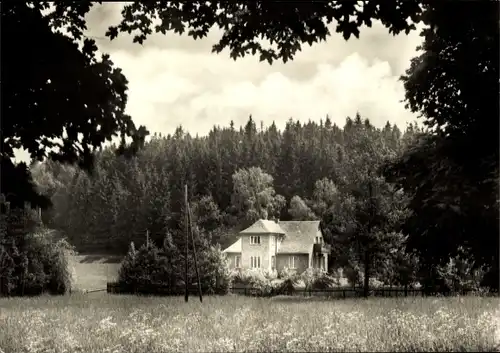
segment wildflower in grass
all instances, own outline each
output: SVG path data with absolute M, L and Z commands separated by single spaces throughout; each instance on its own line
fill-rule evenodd
M 7 326 L 7 339 L 1 342 L 13 342 L 16 346 L 1 347 L 7 352 L 106 352 L 111 353 L 151 351 L 155 352 L 258 351 L 409 351 L 419 349 L 426 351 L 467 350 L 492 350 L 498 346 L 500 331 L 500 310 L 495 312 L 494 302 L 465 297 L 462 304 L 457 299 L 443 298 L 435 306 L 430 299 L 423 298 L 416 301 L 391 302 L 374 299 L 369 301 L 326 301 L 293 303 L 240 297 L 226 298 L 208 298 L 202 307 L 196 304 L 180 305 L 178 299 L 146 299 L 151 302 L 150 306 L 144 305 L 144 298 L 112 298 L 113 302 L 105 303 L 106 297 L 91 307 L 78 301 L 62 307 L 44 302 L 40 306 L 53 305 L 45 310 L 34 310 L 22 302 L 2 306 L 2 328 Z M 162 310 L 158 310 L 160 302 L 166 306 Z M 116 300 L 122 300 L 117 307 Z
M 117 324 L 114 322 L 112 322 L 112 318 L 113 317 L 109 316 L 100 321 L 99 323 L 98 332 L 106 331 L 110 330 L 116 326 Z
M 236 351 L 235 348 L 235 343 L 233 339 L 226 337 L 221 337 L 212 343 L 210 351 L 215 352 L 232 352 Z
M 496 347 L 500 350 L 500 308 L 496 310 L 494 314 L 493 324 L 495 332 L 494 333 L 494 338 Z
M 128 351 L 120 344 L 115 346 L 104 348 L 106 349 L 102 352 L 105 353 L 124 353 Z

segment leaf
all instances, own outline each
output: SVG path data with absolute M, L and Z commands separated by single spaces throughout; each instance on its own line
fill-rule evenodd
M 111 40 L 115 39 L 118 35 L 118 28 L 115 26 L 110 26 L 107 31 L 106 30 L 105 36 L 109 37 L 110 39 Z

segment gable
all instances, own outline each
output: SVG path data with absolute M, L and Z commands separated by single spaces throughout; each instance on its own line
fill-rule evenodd
M 310 252 L 315 241 L 315 237 L 318 236 L 318 232 L 320 232 L 320 221 L 284 221 L 279 223 L 280 227 L 285 231 L 285 236 L 279 248 L 278 253 L 308 253 Z
M 278 223 L 273 222 L 275 221 L 267 220 L 258 220 L 252 225 L 239 233 L 243 235 L 248 234 L 267 234 L 271 233 L 278 234 L 285 234 L 285 233 Z

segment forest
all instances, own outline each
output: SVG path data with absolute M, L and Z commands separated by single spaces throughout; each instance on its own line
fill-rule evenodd
M 34 181 L 40 193 L 50 198 L 53 206 L 43 213 L 43 222 L 50 228 L 60 230 L 80 252 L 105 252 L 124 255 L 132 241 L 138 246 L 146 243 L 146 235 L 160 247 L 168 237 L 179 255 L 185 244 L 184 207 L 184 185 L 188 184 L 190 201 L 198 236 L 204 244 L 219 245 L 222 249 L 236 240 L 238 232 L 260 218 L 280 220 L 320 220 L 326 241 L 333 246 L 334 252 L 329 264 L 331 268 L 349 268 L 360 274 L 378 275 L 389 282 L 401 283 L 401 275 L 416 279 L 418 258 L 402 231 L 410 216 L 409 199 L 404 190 L 384 177 L 384 168 L 400 159 L 411 144 L 428 134 L 415 123 L 409 125 L 403 130 L 388 122 L 383 129 L 375 128 L 366 117 L 356 113 L 354 118 L 347 117 L 343 128 L 333 124 L 328 116 L 318 123 L 311 121 L 304 123 L 290 119 L 282 132 L 272 122 L 270 126 L 259 125 L 251 115 L 245 126 L 235 127 L 232 122 L 226 127 L 214 126 L 207 136 L 192 136 L 179 125 L 173 135 L 153 135 L 135 155 L 123 155 L 115 144 L 98 151 L 93 172 L 87 173 L 75 167 L 48 161 L 31 166 Z M 476 270 L 471 267 L 463 280 L 478 282 Z
M 213 241 L 224 246 L 235 239 L 221 239 L 225 231 L 237 230 L 260 218 L 285 220 L 307 218 L 321 219 L 341 192 L 350 193 L 363 172 L 352 165 L 369 167 L 375 173 L 379 164 L 400 154 L 404 145 L 418 131 L 411 124 L 403 134 L 398 127 L 388 124 L 382 131 L 375 128 L 358 114 L 354 119 L 347 118 L 345 126 L 341 128 L 332 123 L 329 117 L 319 123 L 311 122 L 304 124 L 290 119 L 283 131 L 279 131 L 273 122 L 271 126 L 258 125 L 251 116 L 245 126 L 214 127 L 207 137 L 192 136 L 179 126 L 173 135 L 152 137 L 134 157 L 117 156 L 117 146 L 103 148 L 96 156 L 96 167 L 92 174 L 49 161 L 35 164 L 31 167 L 34 180 L 42 194 L 49 196 L 54 206 L 43 214 L 44 223 L 50 227 L 63 231 L 80 250 L 94 246 L 123 254 L 131 240 L 144 242 L 146 230 L 155 238 L 169 232 L 175 234 L 183 220 L 181 216 L 184 200 L 184 184 L 189 186 L 189 196 L 199 227 L 205 232 L 214 233 Z M 250 171 L 252 175 L 244 176 L 241 171 Z

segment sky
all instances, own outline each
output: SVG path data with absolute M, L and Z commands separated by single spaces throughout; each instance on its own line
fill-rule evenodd
M 422 42 L 417 32 L 393 36 L 379 23 L 361 29 L 360 40 L 353 37 L 346 41 L 332 29 L 330 37 L 324 42 L 304 46 L 291 63 L 278 61 L 270 65 L 266 62 L 259 62 L 258 56 L 250 56 L 233 61 L 227 51 L 217 54 L 211 52 L 212 45 L 220 39 L 221 32 L 214 28 L 207 37 L 198 40 L 172 33 L 151 35 L 143 45 L 132 43 L 132 35 L 122 34 L 112 42 L 104 36 L 108 27 L 119 23 L 122 3 L 95 4 L 87 17 L 88 35 L 96 39 L 99 50 L 110 55 L 113 62 L 122 69 L 129 82 L 127 113 L 131 115 L 136 125 L 145 125 L 152 134 L 156 132 L 166 134 L 173 133 L 179 125 L 192 134 L 206 135 L 214 125 L 228 126 L 232 119 L 236 126 L 244 125 L 251 114 L 259 127 L 262 121 L 266 127 L 274 121 L 279 129 L 283 129 L 287 120 L 291 118 L 305 122 L 309 120 L 318 121 L 328 115 L 338 126 L 343 126 L 347 116 L 353 117 L 357 111 L 379 128 L 389 121 L 404 129 L 407 123 L 416 120 L 416 116 L 404 108 L 404 88 L 399 78 L 409 66 L 410 59 L 416 55 L 416 47 Z M 21 151 L 17 156 L 23 158 Z

